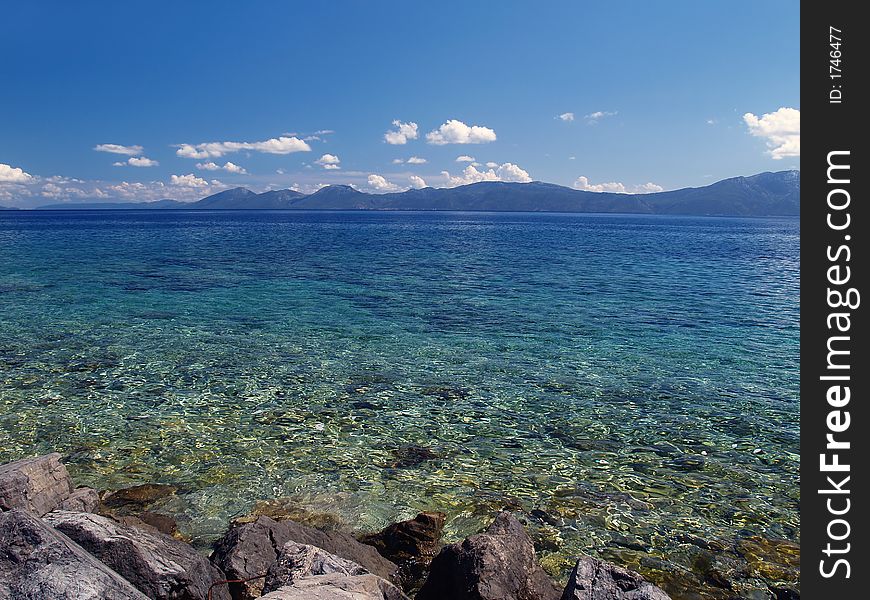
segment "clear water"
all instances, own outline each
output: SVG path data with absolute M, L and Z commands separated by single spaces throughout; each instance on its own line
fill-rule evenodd
M 542 561 L 557 572 L 579 551 L 630 560 L 613 545 L 622 536 L 638 539 L 676 571 L 686 567 L 677 532 L 726 541 L 751 534 L 798 540 L 798 336 L 798 220 L 532 214 L 267 212 L 0 212 L 0 462 L 53 450 L 62 452 L 77 482 L 107 488 L 152 481 L 178 484 L 186 531 L 203 544 L 222 532 L 229 517 L 245 513 L 259 499 L 287 496 L 313 510 L 334 512 L 357 529 L 373 529 L 426 508 L 449 513 L 448 540 L 474 532 L 504 505 L 531 512 L 535 507 L 562 518 L 556 526 L 540 526 Z

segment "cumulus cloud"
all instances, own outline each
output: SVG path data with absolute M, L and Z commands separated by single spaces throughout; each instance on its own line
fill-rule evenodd
M 331 154 L 323 154 L 320 158 L 313 162 L 317 163 L 315 164 L 321 165 L 324 169 L 331 170 L 335 170 L 340 169 L 340 160 L 338 156 Z
M 767 113 L 759 117 L 751 113 L 745 113 L 743 117 L 751 135 L 764 138 L 769 149 L 768 153 L 773 159 L 778 160 L 787 157 L 795 157 L 800 156 L 800 110 L 783 107 L 772 113 Z
M 412 188 L 417 189 L 422 189 L 428 186 L 423 178 L 416 175 L 412 175 L 409 177 L 409 181 Z
M 627 193 L 638 194 L 659 192 L 664 191 L 663 187 L 651 182 L 646 183 L 629 187 L 620 182 L 608 182 L 596 184 L 592 184 L 586 176 L 579 176 L 573 185 L 575 189 L 594 192 L 605 192 L 626 194 Z
M 247 170 L 240 166 L 228 161 L 222 166 L 210 161 L 203 163 L 196 163 L 196 169 L 211 171 L 223 170 L 230 173 L 239 174 L 247 174 Z
M 411 156 L 406 162 L 409 164 L 426 164 L 428 161 L 424 158 L 419 157 L 415 156 Z
M 458 120 L 452 119 L 444 123 L 437 129 L 426 134 L 427 143 L 436 145 L 455 144 L 479 144 L 492 142 L 496 140 L 496 134 L 494 130 L 487 127 L 474 125 L 470 126 Z
M 33 176 L 27 173 L 20 168 L 14 167 L 8 164 L 0 163 L 0 182 L 9 183 L 25 183 L 32 180 Z
M 584 117 L 589 124 L 594 124 L 604 118 L 618 114 L 616 111 L 597 111 L 586 115 Z
M 392 145 L 405 145 L 409 140 L 418 139 L 418 125 L 413 122 L 404 123 L 399 120 L 393 120 L 392 125 L 397 129 L 387 131 L 384 135 L 385 142 Z
M 143 167 L 149 167 L 158 166 L 159 162 L 155 160 L 150 159 L 146 157 L 130 157 L 127 161 L 117 162 L 113 163 L 113 166 L 116 166 L 120 167 L 124 166 Z
M 92 149 L 98 151 L 131 156 L 135 156 L 141 154 L 143 150 L 143 147 L 139 145 L 126 146 L 117 144 L 99 144 Z
M 399 191 L 400 187 L 390 182 L 380 175 L 376 174 L 370 174 L 367 179 L 368 186 L 376 191 L 385 192 Z
M 477 160 L 473 157 L 468 155 L 459 155 L 455 160 L 455 162 L 466 162 L 473 163 Z
M 311 151 L 311 147 L 304 141 L 294 136 L 282 136 L 262 141 L 252 142 L 211 142 L 196 144 L 178 144 L 174 146 L 177 148 L 176 155 L 184 158 L 201 159 L 221 157 L 227 154 L 244 150 L 249 150 L 263 153 L 284 155 L 290 153 Z
M 497 181 L 527 183 L 532 181 L 530 174 L 518 166 L 512 163 L 504 163 L 494 168 L 483 171 L 479 170 L 475 165 L 467 165 L 460 175 L 454 176 L 445 170 L 441 172 L 442 176 L 446 179 L 446 187 L 452 187 L 485 181 Z
M 559 115 L 556 118 L 566 122 L 571 122 L 575 120 L 575 114 L 572 112 L 567 112 Z
M 201 188 L 209 186 L 209 182 L 201 178 L 197 177 L 193 173 L 180 176 L 172 174 L 170 180 L 171 185 L 192 188 Z

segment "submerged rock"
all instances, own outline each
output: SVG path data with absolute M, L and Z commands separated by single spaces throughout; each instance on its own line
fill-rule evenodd
M 102 500 L 103 506 L 113 512 L 127 514 L 144 510 L 157 501 L 177 493 L 177 487 L 172 485 L 147 483 L 104 493 Z
M 345 526 L 340 517 L 333 513 L 310 511 L 291 498 L 287 497 L 281 497 L 273 499 L 257 501 L 249 515 L 236 519 L 236 523 L 253 522 L 258 516 L 266 516 L 278 521 L 288 520 L 321 530 L 342 530 Z
M 292 584 L 303 577 L 318 575 L 341 574 L 346 576 L 363 575 L 369 573 L 363 567 L 351 561 L 339 557 L 314 546 L 288 542 L 281 549 L 275 563 L 269 568 L 263 591 L 267 593 Z
M 155 600 L 201 600 L 206 597 L 212 584 L 225 579 L 224 574 L 190 546 L 161 533 L 152 533 L 125 525 L 99 515 L 66 511 L 56 511 L 45 515 L 45 521 L 69 537 L 105 564 L 114 569 L 140 591 Z M 230 595 L 223 586 L 217 586 L 211 594 L 214 600 L 230 600 Z
M 518 520 L 511 513 L 501 512 L 485 533 L 474 535 L 461 542 L 444 547 L 432 562 L 429 575 L 416 597 L 417 600 L 440 600 L 449 598 L 454 600 L 555 600 L 560 597 L 561 591 L 537 562 L 532 541 Z
M 145 511 L 137 515 L 121 516 L 116 518 L 117 521 L 126 525 L 139 528 L 151 532 L 157 532 L 171 536 L 177 539 L 181 539 L 176 521 L 173 517 L 162 514 Z
M 759 535 L 737 541 L 737 552 L 748 561 L 750 574 L 769 581 L 780 582 L 799 582 L 800 566 L 800 546 L 796 543 L 786 540 L 766 538 Z
M 284 587 L 262 596 L 263 600 L 410 600 L 399 589 L 383 579 L 371 574 L 363 575 L 347 576 L 342 574 L 328 574 L 305 577 L 296 580 L 293 585 Z
M 0 600 L 19 600 L 28 599 L 51 600 L 147 600 L 147 596 L 143 594 L 117 573 L 102 563 L 63 534 L 24 510 L 15 509 L 0 513 Z
M 405 589 L 416 589 L 421 585 L 428 567 L 438 550 L 446 519 L 446 514 L 438 512 L 421 512 L 413 519 L 392 524 L 378 533 L 363 535 L 359 539 L 362 543 L 373 546 L 381 555 L 399 566 L 401 579 Z
M 40 516 L 57 508 L 61 503 L 69 498 L 73 491 L 73 485 L 66 467 L 61 462 L 59 452 L 46 455 L 24 459 L 0 465 L 0 510 L 22 509 Z
M 577 562 L 571 574 L 567 585 L 560 600 L 670 600 L 669 596 L 662 590 L 648 581 L 638 574 L 613 564 L 590 557 L 582 557 Z
M 395 459 L 388 464 L 388 468 L 409 468 L 417 466 L 425 462 L 439 458 L 439 456 L 428 447 L 411 444 L 402 446 L 391 451 Z
M 370 572 L 392 581 L 397 580 L 397 566 L 383 557 L 373 547 L 362 544 L 351 536 L 340 532 L 322 531 L 291 521 L 278 521 L 262 515 L 252 522 L 234 525 L 216 544 L 210 560 L 226 574 L 228 579 L 245 579 L 265 574 L 275 561 L 284 545 L 291 541 L 318 547 L 330 553 L 359 564 Z M 229 584 L 230 591 L 234 599 L 249 600 L 261 596 L 264 585 L 263 578 L 246 582 Z

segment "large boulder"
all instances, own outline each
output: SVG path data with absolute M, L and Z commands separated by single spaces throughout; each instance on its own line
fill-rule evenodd
M 587 556 L 579 559 L 574 568 L 562 596 L 562 600 L 670 600 L 669 596 L 662 590 L 638 574 L 613 564 Z
M 289 541 L 315 546 L 340 557 L 355 562 L 371 573 L 391 581 L 396 581 L 397 573 L 396 565 L 382 557 L 373 547 L 362 544 L 350 535 L 334 531 L 322 531 L 291 521 L 277 521 L 265 516 L 260 516 L 255 521 L 234 525 L 216 544 L 210 560 L 226 573 L 227 579 L 246 579 L 265 574 L 276 560 L 282 547 Z M 264 586 L 263 578 L 244 582 L 230 584 L 229 588 L 233 598 L 237 600 L 251 600 L 260 596 Z
M 410 600 L 399 589 L 383 579 L 372 574 L 349 576 L 338 573 L 304 577 L 295 581 L 293 585 L 284 587 L 260 597 L 264 600 Z
M 161 533 L 154 533 L 122 524 L 103 516 L 87 513 L 64 511 L 55 511 L 44 516 L 45 521 L 70 538 L 102 562 L 116 571 L 147 596 L 155 600 L 201 600 L 206 597 L 212 584 L 225 579 L 224 574 L 190 546 Z M 216 586 L 211 595 L 216 600 L 229 600 L 230 596 L 225 586 Z
M 281 549 L 276 561 L 269 569 L 264 585 L 263 592 L 267 593 L 292 584 L 296 581 L 304 577 L 317 575 L 340 574 L 347 576 L 363 575 L 369 573 L 364 568 L 355 563 L 332 554 L 313 546 L 288 541 Z
M 9 463 L 0 466 L 0 510 L 6 511 L 16 508 L 26 510 L 39 516 L 55 509 L 64 501 L 69 498 L 73 490 L 73 485 L 66 467 L 59 460 L 61 456 L 58 452 L 42 456 L 23 459 Z
M 509 512 L 501 512 L 486 532 L 466 538 L 463 542 L 445 546 L 432 562 L 427 579 L 417 595 L 417 600 L 440 600 L 448 598 L 452 600 L 559 600 L 561 591 L 537 562 L 533 544 L 521 523 Z
M 148 600 L 145 596 L 117 573 L 102 563 L 67 537 L 27 511 L 15 509 L 0 513 L 0 600 Z

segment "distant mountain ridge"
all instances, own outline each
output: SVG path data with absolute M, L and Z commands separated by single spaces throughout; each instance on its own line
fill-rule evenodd
M 704 187 L 686 188 L 649 194 L 624 194 L 578 190 L 554 184 L 538 182 L 526 183 L 482 182 L 451 188 L 425 188 L 385 194 L 364 193 L 345 185 L 331 185 L 307 195 L 289 189 L 270 191 L 258 194 L 245 188 L 229 189 L 193 202 L 166 200 L 142 203 L 100 203 L 47 205 L 38 209 L 112 209 L 261 210 L 423 210 L 613 213 L 713 216 L 798 216 L 800 212 L 800 171 L 781 171 L 726 179 Z

